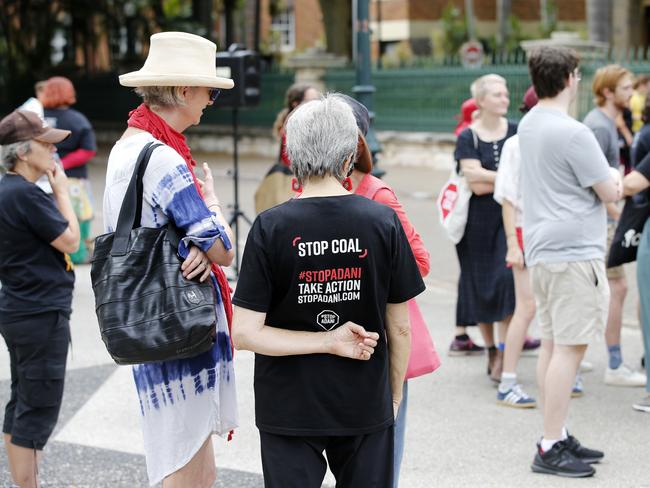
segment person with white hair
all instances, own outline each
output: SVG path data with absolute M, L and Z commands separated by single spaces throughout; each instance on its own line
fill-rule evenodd
M 256 352 L 254 381 L 256 421 L 260 434 L 264 481 L 267 488 L 318 488 L 322 483 L 328 464 L 340 487 L 393 487 L 393 423 L 401 401 L 410 348 L 410 331 L 407 301 L 424 291 L 424 284 L 398 216 L 393 209 L 348 191 L 359 134 L 352 110 L 340 95 L 332 94 L 297 107 L 286 123 L 287 150 L 297 182 L 303 189 L 298 197 L 259 214 L 247 238 L 238 285 L 234 297 L 233 339 L 236 348 Z
M 499 382 L 501 375 L 504 345 L 507 327 L 515 308 L 515 299 L 513 275 L 505 262 L 507 247 L 500 206 L 493 198 L 494 186 L 503 146 L 506 140 L 516 133 L 517 125 L 506 118 L 509 105 L 509 95 L 505 78 L 495 74 L 488 74 L 477 79 L 472 85 L 471 91 L 479 108 L 479 114 L 469 127 L 458 135 L 454 157 L 472 192 L 464 236 L 456 246 L 460 267 L 456 316 L 456 326 L 479 325 L 488 353 L 487 373 L 493 381 Z M 493 323 L 499 325 L 499 344 L 495 342 Z

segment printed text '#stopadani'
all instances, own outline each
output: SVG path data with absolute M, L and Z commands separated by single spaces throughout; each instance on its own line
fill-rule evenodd
M 321 270 L 315 270 L 301 271 L 298 276 L 299 280 L 309 283 L 314 282 L 321 282 L 321 283 L 335 280 L 356 279 L 360 279 L 362 274 L 362 267 L 348 267 L 346 268 L 336 268 Z

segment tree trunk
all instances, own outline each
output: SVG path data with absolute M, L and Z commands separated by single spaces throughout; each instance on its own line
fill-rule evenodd
M 350 58 L 352 53 L 352 30 L 351 26 L 352 18 L 352 2 L 349 0 L 319 0 L 323 17 L 323 22 L 325 29 L 327 52 L 341 56 Z M 369 0 L 357 0 L 360 1 L 371 1 Z
M 497 34 L 497 46 L 501 49 L 503 49 L 509 36 L 509 20 L 511 13 L 511 0 L 497 0 L 496 4 L 497 8 L 497 23 L 498 27 Z
M 548 0 L 540 0 L 540 19 L 541 29 L 543 33 L 548 32 L 550 27 L 550 23 L 548 7 Z
M 465 11 L 467 31 L 468 36 L 470 40 L 476 40 L 476 32 L 474 12 L 473 4 L 473 0 L 465 0 Z
M 607 42 L 608 44 L 611 40 L 611 30 L 612 8 L 612 4 L 611 0 L 586 0 L 587 21 L 588 27 L 589 39 L 593 41 Z

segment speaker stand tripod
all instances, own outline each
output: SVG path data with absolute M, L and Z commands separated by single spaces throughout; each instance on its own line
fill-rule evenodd
M 239 203 L 239 178 L 238 143 L 238 128 L 239 124 L 238 117 L 238 108 L 232 108 L 232 115 L 233 143 L 233 168 L 232 172 L 234 185 L 234 202 L 232 206 L 232 213 L 229 222 L 229 226 L 234 229 L 235 243 L 234 241 L 235 253 L 235 262 L 234 264 L 235 274 L 238 278 L 239 272 L 240 261 L 239 250 L 239 232 L 240 228 L 239 219 L 243 219 L 249 226 L 252 226 L 252 222 L 240 208 Z

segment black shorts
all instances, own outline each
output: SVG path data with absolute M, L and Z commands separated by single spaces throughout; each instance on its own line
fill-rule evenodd
M 20 317 L 0 316 L 0 331 L 9 349 L 11 374 L 11 395 L 5 409 L 3 432 L 12 436 L 12 444 L 31 449 L 43 449 L 56 424 L 62 400 L 67 353 L 70 340 L 69 317 L 67 313 L 54 311 L 40 314 Z
M 260 431 L 262 460 L 265 488 L 321 488 L 328 464 L 336 480 L 336 488 L 393 488 L 393 461 L 394 447 L 393 426 L 378 432 L 355 436 L 299 437 L 272 434 Z M 327 453 L 327 461 L 322 453 Z

